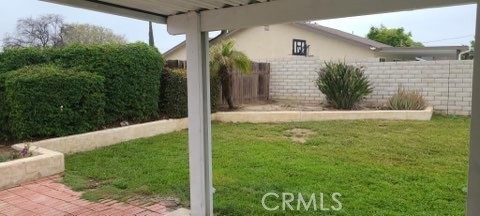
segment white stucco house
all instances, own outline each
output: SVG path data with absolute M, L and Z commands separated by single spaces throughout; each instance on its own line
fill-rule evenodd
M 219 35 L 211 40 L 212 45 L 226 38 L 235 40 L 237 49 L 244 52 L 253 60 L 258 60 L 279 58 L 283 58 L 291 56 L 311 56 L 326 60 L 351 59 L 376 59 L 383 61 L 438 60 L 452 60 L 457 59 L 461 53 L 469 50 L 468 46 L 452 46 L 409 48 L 402 48 L 394 47 L 352 34 L 313 23 L 300 22 L 299 22 L 254 27 L 228 31 L 224 31 Z M 183 42 L 164 53 L 165 60 L 186 60 L 186 51 L 185 42 Z

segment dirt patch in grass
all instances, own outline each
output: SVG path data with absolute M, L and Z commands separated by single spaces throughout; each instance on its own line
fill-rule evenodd
M 293 141 L 298 143 L 305 144 L 310 137 L 316 134 L 315 132 L 309 129 L 301 128 L 294 128 L 286 131 L 287 136 Z
M 86 180 L 84 179 L 74 179 L 70 181 L 72 190 L 83 192 L 81 198 L 94 202 L 105 202 L 115 200 L 129 204 L 139 206 L 150 206 L 156 204 L 160 204 L 166 207 L 170 211 L 176 210 L 180 207 L 188 207 L 189 203 L 182 203 L 180 199 L 172 196 L 160 196 L 152 193 L 149 187 L 145 185 L 137 188 L 132 192 L 125 191 L 128 187 L 128 185 L 121 181 L 102 181 L 91 179 Z
M 90 189 L 94 189 L 98 188 L 98 187 L 100 184 L 100 182 L 93 180 L 89 180 L 88 183 L 87 188 Z
M 180 199 L 173 197 L 166 197 L 142 195 L 137 195 L 127 200 L 127 204 L 128 203 L 135 205 L 149 205 L 158 204 L 156 203 L 163 205 L 169 209 L 174 210 L 182 206 L 181 205 Z

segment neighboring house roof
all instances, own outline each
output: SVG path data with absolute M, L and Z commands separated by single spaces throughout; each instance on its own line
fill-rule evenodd
M 216 37 L 212 38 L 209 40 L 210 42 L 211 43 L 217 40 L 222 39 L 229 36 L 230 35 L 238 31 L 239 30 L 234 30 L 230 31 L 223 31 L 218 35 Z M 163 54 L 164 56 L 168 55 L 172 53 L 178 49 L 186 45 L 186 41 L 184 41 L 180 43 L 164 53 Z
M 336 29 L 330 28 L 316 24 L 311 24 L 303 22 L 295 22 L 289 24 L 312 31 L 316 33 L 321 33 L 345 40 L 352 43 L 363 46 L 370 49 L 372 47 L 376 48 L 391 47 L 391 46 L 375 41 L 344 32 Z M 221 39 L 233 34 L 240 30 L 232 30 L 234 31 L 223 32 L 215 38 L 210 39 L 210 42 L 213 42 L 219 39 Z M 172 53 L 181 47 L 185 46 L 185 41 L 184 41 L 164 53 L 165 56 Z
M 376 50 L 383 55 L 382 56 L 386 57 L 388 56 L 400 58 L 403 56 L 416 56 L 420 58 L 427 56 L 454 56 L 458 57 L 464 52 L 469 50 L 469 46 L 438 46 L 434 47 L 387 47 Z
M 438 53 L 456 51 L 460 51 L 460 52 L 469 50 L 469 46 L 434 46 L 432 47 L 387 47 L 381 48 L 380 47 L 379 52 L 384 53 L 411 53 L 420 52 L 424 53 L 427 52 Z
M 335 29 L 316 24 L 310 23 L 300 22 L 296 22 L 291 24 L 300 27 L 302 27 L 315 32 L 322 33 L 339 38 L 343 39 L 349 42 L 364 46 L 368 48 L 372 47 L 376 48 L 391 47 L 390 45 L 385 44 L 372 40 L 352 34 L 348 33 Z
M 362 37 L 335 29 L 316 24 L 301 22 L 295 22 L 289 24 L 305 29 L 318 33 L 324 34 L 338 38 L 354 44 L 356 44 L 375 51 L 386 54 L 401 54 L 422 55 L 426 55 L 431 54 L 431 55 L 459 53 L 465 51 L 469 50 L 469 46 L 448 46 L 426 47 L 395 47 Z M 241 30 L 234 30 L 232 31 L 225 31 L 220 34 L 214 38 L 210 39 L 210 42 L 225 38 Z M 185 46 L 185 41 L 165 52 L 164 55 L 168 55 L 174 52 L 181 47 Z

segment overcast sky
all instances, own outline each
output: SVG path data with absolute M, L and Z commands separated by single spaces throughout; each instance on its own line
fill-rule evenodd
M 421 42 L 428 46 L 455 45 L 469 45 L 471 40 L 474 38 L 476 5 L 467 5 L 454 7 L 412 11 L 347 18 L 340 19 L 319 21 L 320 24 L 364 37 L 371 26 L 378 26 L 381 24 L 391 28 L 396 27 L 403 27 L 408 31 L 412 32 L 414 40 Z M 0 10 L 0 37 L 3 37 L 7 33 L 14 32 L 17 19 L 25 17 L 35 17 L 42 14 L 53 13 L 62 15 L 68 23 L 88 23 L 103 26 L 112 29 L 115 33 L 125 35 L 128 41 L 132 42 L 139 41 L 148 42 L 148 24 L 147 22 L 79 9 L 42 2 L 35 0 L 11 0 L 2 2 L 2 6 Z M 155 37 L 155 43 L 162 53 L 184 40 L 184 36 L 169 36 L 164 25 L 154 25 Z

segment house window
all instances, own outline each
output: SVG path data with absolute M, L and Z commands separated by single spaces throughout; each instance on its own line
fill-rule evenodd
M 306 40 L 293 39 L 292 55 L 305 56 L 307 56 L 307 45 Z

